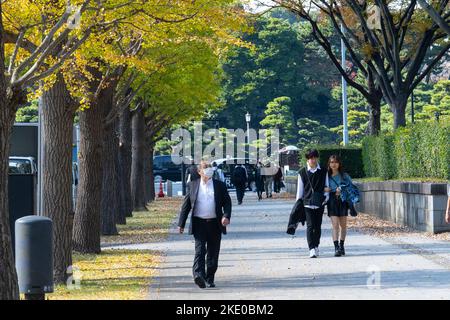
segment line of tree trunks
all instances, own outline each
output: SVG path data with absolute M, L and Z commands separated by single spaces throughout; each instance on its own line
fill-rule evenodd
M 120 180 L 119 184 L 120 192 L 120 211 L 127 217 L 131 217 L 133 209 L 132 202 L 130 178 L 131 180 L 131 166 L 132 158 L 131 143 L 132 139 L 131 124 L 131 112 L 129 107 L 125 107 L 121 112 L 119 116 L 119 151 L 118 155 L 119 159 L 119 174 Z
M 74 250 L 84 253 L 100 253 L 101 215 L 101 208 L 103 161 L 102 151 L 103 133 L 102 122 L 104 110 L 94 100 L 90 108 L 81 111 L 79 115 L 80 135 L 80 143 L 78 151 L 79 161 L 79 180 L 76 210 L 74 219 L 73 236 L 73 246 Z M 98 80 L 91 84 L 90 92 L 95 92 L 99 82 L 97 73 L 96 78 Z
M 67 281 L 67 268 L 72 265 L 72 234 L 73 212 L 72 189 L 72 155 L 73 133 L 75 103 L 67 89 L 66 84 L 61 73 L 58 73 L 56 82 L 50 89 L 44 92 L 41 99 L 42 131 L 42 170 L 41 174 L 42 180 L 42 210 L 41 215 L 49 217 L 53 222 L 54 281 L 58 284 Z
M 144 169 L 144 138 L 145 124 L 142 106 L 140 106 L 132 113 L 132 156 L 131 179 L 131 189 L 133 205 L 133 211 L 145 211 L 146 209 Z

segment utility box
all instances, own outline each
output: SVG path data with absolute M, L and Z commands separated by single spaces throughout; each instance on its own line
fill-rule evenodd
M 53 293 L 53 243 L 52 220 L 46 217 L 38 216 L 26 216 L 15 221 L 15 241 L 16 263 L 20 293 L 25 294 L 25 299 L 44 299 L 46 293 Z

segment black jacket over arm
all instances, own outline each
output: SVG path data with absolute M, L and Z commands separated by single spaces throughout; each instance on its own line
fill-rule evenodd
M 226 227 L 223 226 L 221 222 L 222 218 L 225 217 L 231 220 L 232 203 L 226 185 L 222 182 L 218 180 L 213 179 L 214 194 L 215 202 L 215 207 L 217 222 L 223 234 L 226 234 Z M 201 181 L 201 179 L 200 179 L 189 182 L 189 193 L 185 197 L 180 212 L 178 226 L 184 228 L 189 214 L 195 207 L 198 192 Z M 191 221 L 189 229 L 189 234 L 193 234 L 194 230 L 192 228 L 193 224 L 192 222 L 193 216 L 193 212 L 191 215 Z
M 287 229 L 287 233 L 293 235 L 294 235 L 296 230 L 299 223 L 305 224 L 306 218 L 306 217 L 303 200 L 302 199 L 298 199 L 295 204 L 292 210 L 290 215 Z

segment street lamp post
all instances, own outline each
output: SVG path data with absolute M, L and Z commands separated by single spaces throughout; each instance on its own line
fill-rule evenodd
M 343 114 L 343 144 L 345 147 L 348 143 L 348 131 L 347 110 L 347 83 L 344 77 L 342 75 L 342 92 Z M 341 39 L 341 54 L 342 66 L 345 67 L 346 65 L 346 48 L 343 39 Z M 345 32 L 343 24 L 341 24 L 341 30 L 343 34 Z
M 250 156 L 249 151 L 250 153 L 250 126 L 251 116 L 248 111 L 245 116 L 247 125 L 247 143 L 248 147 L 247 156 L 247 161 L 249 161 Z

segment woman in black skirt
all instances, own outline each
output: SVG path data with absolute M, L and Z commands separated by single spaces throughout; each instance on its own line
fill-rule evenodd
M 335 248 L 335 256 L 337 257 L 345 255 L 344 241 L 345 241 L 347 230 L 347 219 L 349 208 L 348 202 L 343 202 L 340 197 L 341 191 L 341 184 L 346 184 L 351 183 L 351 177 L 346 173 L 344 173 L 342 163 L 340 157 L 337 155 L 333 155 L 329 157 L 328 166 L 329 188 L 330 196 L 327 205 L 328 215 L 331 219 L 333 228 L 332 235 Z

